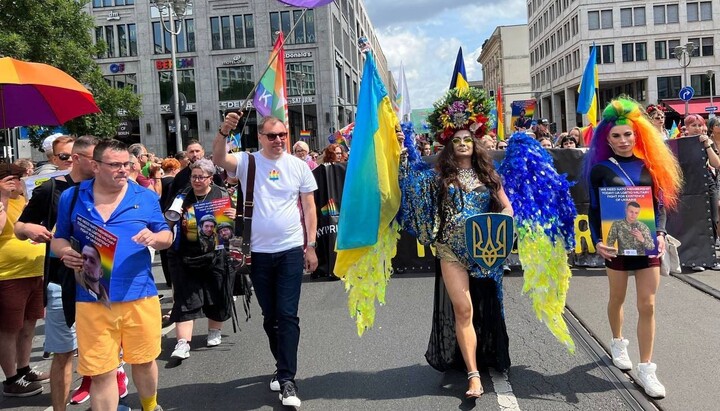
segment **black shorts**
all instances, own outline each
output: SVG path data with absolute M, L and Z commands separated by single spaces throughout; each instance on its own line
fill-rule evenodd
M 605 259 L 605 267 L 618 271 L 631 271 L 643 269 L 651 267 L 660 267 L 661 263 L 659 257 L 637 256 L 618 256 L 610 260 Z

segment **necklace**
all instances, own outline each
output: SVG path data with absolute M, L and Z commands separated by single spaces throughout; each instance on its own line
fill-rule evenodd
M 212 190 L 210 190 L 201 198 L 196 194 L 194 192 L 197 201 L 195 202 L 200 202 L 205 201 L 206 197 L 209 195 Z
M 464 186 L 465 190 L 470 191 L 481 185 L 482 185 L 479 180 L 474 170 L 472 169 L 464 169 L 460 168 L 462 169 L 458 169 L 458 179 L 460 183 Z

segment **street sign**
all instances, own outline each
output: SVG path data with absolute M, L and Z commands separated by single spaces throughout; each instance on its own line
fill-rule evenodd
M 683 101 L 690 101 L 694 95 L 694 89 L 690 86 L 684 86 L 679 92 L 679 98 Z
M 716 112 L 718 109 L 718 107 L 716 106 L 709 106 L 705 108 L 705 112 L 712 113 Z

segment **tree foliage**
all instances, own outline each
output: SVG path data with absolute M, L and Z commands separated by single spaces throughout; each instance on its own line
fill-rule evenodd
M 94 44 L 91 34 L 95 26 L 93 18 L 84 11 L 88 0 L 1 0 L 0 5 L 0 55 L 7 56 L 22 60 L 50 64 L 68 73 L 82 83 L 92 92 L 101 113 L 79 117 L 65 124 L 70 133 L 78 135 L 90 134 L 107 138 L 114 136 L 119 122 L 124 118 L 138 118 L 141 114 L 141 99 L 129 89 L 114 89 L 104 80 L 100 69 L 93 59 L 95 55 L 101 54 L 106 46 L 102 43 Z M 46 132 L 44 128 L 33 127 L 30 134 L 32 146 L 39 147 Z

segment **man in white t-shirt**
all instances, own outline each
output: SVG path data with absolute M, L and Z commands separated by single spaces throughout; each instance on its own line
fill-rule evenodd
M 317 218 L 313 192 L 317 189 L 317 184 L 306 163 L 286 151 L 287 130 L 283 122 L 273 116 L 263 117 L 258 126 L 261 151 L 252 154 L 244 153 L 227 154 L 226 140 L 230 133 L 237 128 L 240 117 L 237 113 L 228 113 L 213 142 L 213 158 L 216 164 L 224 168 L 230 176 L 238 178 L 245 197 L 249 155 L 253 155 L 256 163 L 251 241 L 252 264 L 251 277 L 256 295 L 264 317 L 264 328 L 268 336 L 271 351 L 276 361 L 276 370 L 270 382 L 270 390 L 281 392 L 279 396 L 283 405 L 297 408 L 301 405 L 294 379 L 297 367 L 297 352 L 300 333 L 298 311 L 303 269 L 312 272 L 317 268 L 316 243 Z M 298 198 L 301 202 L 305 231 L 302 224 Z M 306 239 L 308 248 L 302 250 Z

